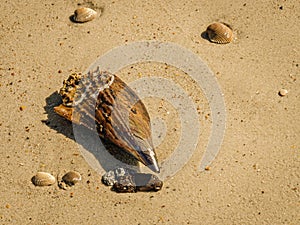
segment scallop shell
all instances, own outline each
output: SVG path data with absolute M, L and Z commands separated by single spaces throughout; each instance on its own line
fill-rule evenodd
M 77 9 L 74 12 L 73 20 L 76 22 L 81 23 L 87 22 L 92 20 L 96 18 L 97 16 L 97 12 L 94 10 L 90 8 L 85 7 L 81 7 Z
M 207 28 L 206 32 L 210 41 L 216 43 L 220 44 L 224 44 L 232 42 L 233 38 L 233 32 L 229 25 L 223 23 L 215 22 L 217 23 L 210 24 Z
M 101 71 L 98 69 L 89 72 L 85 75 L 72 74 L 68 79 L 64 81 L 63 86 L 60 91 L 63 100 L 62 104 L 54 108 L 56 113 L 77 124 L 83 125 L 91 130 L 96 131 L 102 140 L 110 142 L 121 151 L 129 154 L 155 172 L 159 172 L 159 169 L 153 145 L 151 133 L 150 118 L 144 104 L 138 97 L 134 91 L 115 75 L 110 73 Z
M 50 174 L 51 173 L 41 172 L 37 172 L 37 174 L 31 178 L 32 182 L 35 186 L 48 186 L 53 185 L 56 181 L 55 177 Z
M 75 171 L 71 171 L 67 173 L 62 177 L 62 181 L 68 185 L 71 186 L 75 185 L 77 182 L 81 181 L 81 177 L 80 173 L 79 173 Z

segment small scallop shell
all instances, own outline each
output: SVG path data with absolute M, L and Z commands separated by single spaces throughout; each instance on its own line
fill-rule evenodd
M 210 41 L 215 43 L 222 44 L 230 43 L 233 39 L 233 32 L 229 25 L 222 23 L 215 22 L 217 23 L 210 24 L 207 28 L 206 32 Z
M 56 181 L 55 177 L 48 173 L 44 172 L 37 172 L 37 174 L 31 178 L 32 182 L 35 186 L 48 186 L 53 185 Z
M 71 171 L 67 173 L 62 177 L 62 181 L 69 186 L 73 186 L 74 185 L 81 180 L 81 176 L 78 172 L 74 171 Z
M 86 22 L 90 21 L 96 18 L 97 16 L 97 12 L 91 8 L 81 7 L 74 11 L 74 15 L 73 18 L 75 22 L 83 23 Z

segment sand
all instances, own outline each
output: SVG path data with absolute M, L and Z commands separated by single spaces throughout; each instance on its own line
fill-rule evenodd
M 101 16 L 90 22 L 82 24 L 72 23 L 69 18 L 82 1 L 61 1 L 13 0 L 1 2 L 0 94 L 1 98 L 0 125 L 1 129 L 0 160 L 1 167 L 0 182 L 0 224 L 299 224 L 300 163 L 299 80 L 300 49 L 299 44 L 300 3 L 296 0 L 286 1 L 239 1 L 152 1 L 91 1 L 90 5 L 103 12 Z M 187 76 L 173 69 L 165 70 L 154 62 L 152 72 L 151 65 L 137 65 L 120 71 L 120 76 L 128 82 L 143 76 L 162 75 L 178 83 L 187 91 L 198 108 L 198 120 L 201 125 L 198 144 L 191 158 L 180 171 L 170 178 L 165 180 L 163 190 L 153 193 L 117 194 L 101 183 L 101 175 L 87 163 L 80 152 L 70 123 L 54 114 L 53 107 L 61 102 L 57 92 L 70 73 L 84 71 L 100 56 L 116 47 L 142 40 L 155 40 L 175 43 L 193 52 L 206 63 L 215 76 L 222 91 L 226 107 L 226 128 L 223 141 L 218 155 L 206 171 L 199 172 L 199 163 L 205 151 L 211 130 L 209 103 L 200 88 Z M 151 115 L 162 115 L 168 127 L 167 133 L 156 151 L 160 160 L 168 157 L 180 137 L 180 132 L 171 132 L 173 128 L 180 129 L 178 116 L 175 109 L 166 103 L 159 109 L 160 100 L 150 101 L 146 104 Z M 55 185 L 47 187 L 35 187 L 31 182 L 31 177 L 38 171 L 46 171 L 59 176 L 70 170 L 81 172 L 83 180 L 69 190 L 61 190 Z M 232 25 L 237 38 L 232 44 L 220 45 L 211 43 L 200 35 L 214 21 L 222 21 Z M 282 98 L 277 92 L 284 87 L 289 93 Z

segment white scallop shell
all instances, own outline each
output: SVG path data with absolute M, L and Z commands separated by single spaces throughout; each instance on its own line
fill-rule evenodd
M 51 173 L 41 172 L 37 172 L 37 174 L 31 178 L 32 182 L 35 186 L 48 186 L 53 185 L 56 181 L 55 177 L 50 174 Z
M 232 42 L 233 38 L 233 32 L 229 25 L 223 23 L 215 22 L 217 23 L 210 24 L 207 28 L 206 32 L 210 41 L 216 43 L 220 44 L 224 44 Z
M 97 12 L 94 10 L 90 8 L 84 7 L 80 7 L 74 11 L 74 15 L 73 18 L 75 22 L 83 23 L 86 22 L 90 21 L 96 18 L 97 16 Z

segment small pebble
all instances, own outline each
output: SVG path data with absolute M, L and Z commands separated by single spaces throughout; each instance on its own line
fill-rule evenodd
M 282 89 L 278 92 L 279 96 L 283 97 L 283 96 L 287 95 L 288 91 L 286 89 Z

